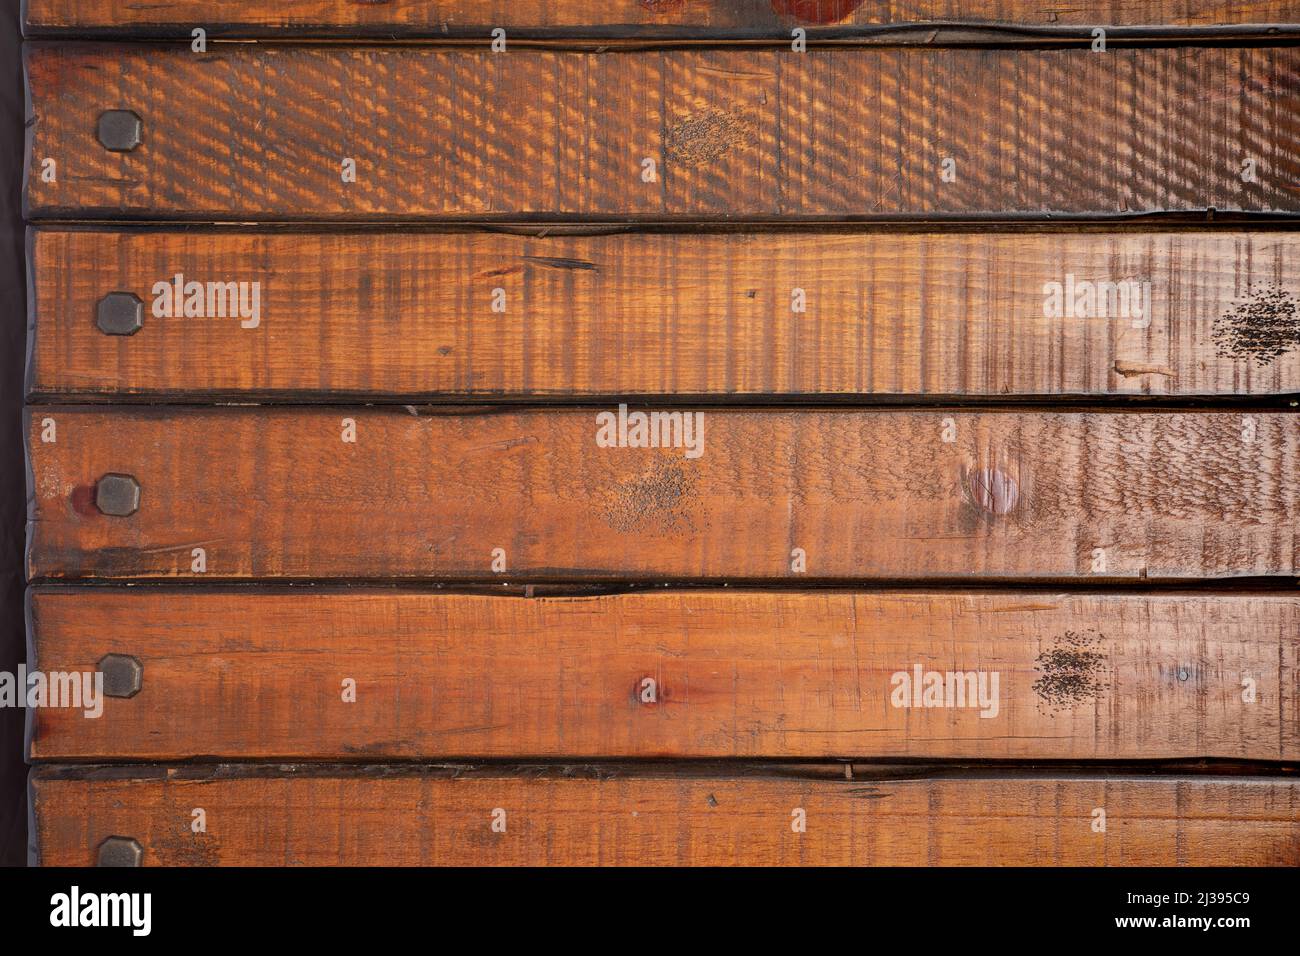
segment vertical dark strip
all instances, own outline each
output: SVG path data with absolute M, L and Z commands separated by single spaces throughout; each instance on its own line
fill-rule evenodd
M 0 671 L 14 672 L 25 654 L 22 566 L 25 530 L 25 458 L 21 425 L 27 324 L 24 232 L 20 201 L 23 169 L 25 105 L 20 51 L 19 0 L 0 0 L 0 126 L 5 132 L 0 137 Z M 26 863 L 26 772 L 23 756 L 24 710 L 4 707 L 0 712 L 0 866 L 20 866 Z

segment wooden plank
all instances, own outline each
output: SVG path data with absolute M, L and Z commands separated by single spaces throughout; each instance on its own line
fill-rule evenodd
M 837 35 L 905 25 L 933 25 L 941 29 L 956 24 L 1015 26 L 1006 35 L 1086 32 L 1098 24 L 1151 29 L 1162 26 L 1201 28 L 1240 25 L 1284 25 L 1300 21 L 1300 10 L 1292 0 L 1188 0 L 1176 4 L 1163 0 L 1092 0 L 1054 9 L 1022 0 L 996 0 L 974 6 L 951 0 L 906 0 L 882 4 L 851 0 L 445 0 L 391 0 L 385 3 L 359 3 L 351 0 L 297 0 L 293 3 L 178 0 L 161 5 L 122 0 L 27 0 L 25 21 L 29 36 L 93 30 L 123 32 L 135 35 L 188 36 L 193 26 L 202 25 L 212 36 L 352 35 L 370 33 L 440 37 L 485 37 L 497 26 L 521 36 L 662 37 L 716 38 L 789 37 L 792 26 L 802 26 L 816 34 L 831 26 Z M 894 29 L 882 35 L 895 40 Z
M 44 587 L 33 594 L 30 667 L 46 673 L 89 673 L 109 654 L 132 656 L 142 667 L 141 691 L 131 698 L 101 697 L 102 706 L 33 709 L 29 753 L 37 760 L 237 758 L 659 757 L 1105 759 L 1300 760 L 1300 597 L 1292 593 L 1146 594 L 1065 594 L 1045 592 L 687 591 L 544 597 L 347 590 L 331 593 Z
M 684 49 L 600 54 L 519 49 L 504 55 L 465 49 L 237 44 L 214 46 L 201 56 L 184 49 L 41 43 L 26 50 L 30 96 L 28 210 L 35 217 L 130 217 L 210 220 L 295 219 L 848 219 L 1089 216 L 1246 211 L 1297 213 L 1300 203 L 1300 48 L 1114 49 L 1103 55 L 1086 50 L 821 50 L 800 54 L 774 50 Z M 98 118 L 107 109 L 132 110 L 142 119 L 142 145 L 129 152 L 109 152 L 96 138 Z M 356 163 L 356 182 L 344 181 L 347 159 Z
M 35 337 L 29 387 L 36 398 L 62 395 L 167 398 L 345 396 L 427 398 L 442 396 L 523 397 L 637 395 L 815 396 L 822 395 L 959 396 L 1252 395 L 1300 393 L 1300 325 L 1293 291 L 1300 288 L 1300 237 L 1288 232 L 750 233 L 532 237 L 492 234 L 41 231 L 33 232 Z M 139 298 L 144 327 L 130 336 L 107 335 L 95 325 L 98 304 L 113 292 Z M 1124 283 L 1125 299 L 1076 313 L 1074 301 L 1101 282 Z M 208 283 L 244 283 L 245 312 L 206 297 Z M 493 312 L 495 289 L 502 289 L 506 312 Z M 794 312 L 796 289 L 803 290 L 806 312 Z
M 1300 416 L 1253 411 L 1156 413 L 685 409 L 674 422 L 663 409 L 455 410 L 388 408 L 29 408 L 30 498 L 29 568 L 32 578 L 200 578 L 250 578 L 417 578 L 535 580 L 1022 578 L 1182 579 L 1295 574 L 1300 550 Z M 141 490 L 138 512 L 112 518 L 96 509 L 104 475 L 133 475 Z M 647 436 L 650 413 L 657 447 L 633 447 Z
M 716 770 L 660 776 L 622 771 L 616 767 L 474 771 L 391 766 L 342 769 L 262 766 L 36 769 L 33 782 L 37 847 L 44 865 L 91 865 L 103 840 L 114 835 L 139 841 L 145 865 L 1293 865 L 1300 862 L 1300 784 L 1274 778 L 1080 776 L 916 778 L 916 771 L 846 778 L 838 767 L 817 776 L 815 768 L 757 769 L 736 777 Z M 194 809 L 205 811 L 206 832 L 193 833 Z M 504 822 L 505 832 L 493 832 L 493 819 Z M 794 831 L 802 809 L 805 832 Z

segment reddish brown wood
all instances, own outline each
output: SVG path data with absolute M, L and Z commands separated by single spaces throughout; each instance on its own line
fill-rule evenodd
M 29 571 L 34 578 L 422 578 L 525 580 L 622 579 L 1117 578 L 1183 579 L 1295 574 L 1300 550 L 1300 418 L 1292 414 L 1248 411 L 1143 413 L 682 409 L 681 428 L 662 431 L 677 447 L 601 447 L 598 440 L 621 441 L 615 407 L 540 411 L 431 410 L 411 408 L 31 409 L 29 446 L 33 478 Z M 101 514 L 95 501 L 104 475 L 133 475 L 141 490 L 139 510 L 125 518 Z M 204 573 L 194 571 L 201 548 Z
M 99 698 L 103 710 L 45 707 L 32 712 L 31 757 L 41 760 L 414 757 L 905 757 L 1028 759 L 1300 759 L 1299 597 L 1292 594 L 1058 594 L 1043 592 L 690 591 L 537 598 L 357 590 L 303 593 L 238 590 L 41 588 L 32 595 L 32 667 L 47 673 L 93 673 L 107 654 L 129 655 L 143 668 L 140 692 L 131 698 Z M 928 698 L 922 692 L 933 673 L 945 686 Z M 354 682 L 355 700 L 344 700 L 347 680 Z
M 33 780 L 37 848 L 42 864 L 90 866 L 102 841 L 113 835 L 139 841 L 145 865 L 1294 865 L 1300 862 L 1300 797 L 1294 780 L 1241 777 L 972 777 L 916 779 L 916 771 L 861 770 L 847 781 L 841 768 L 771 768 L 733 777 L 717 770 L 664 775 L 626 772 L 607 766 L 477 772 L 407 768 L 199 767 L 37 770 Z M 205 810 L 206 832 L 192 832 L 195 808 Z M 804 811 L 805 832 L 794 832 L 797 810 Z M 504 820 L 505 832 L 493 832 L 493 820 Z
M 1245 48 L 1066 50 L 861 50 L 679 49 L 599 54 L 522 49 L 506 53 L 405 47 L 214 45 L 203 55 L 179 48 L 62 44 L 29 46 L 26 60 L 30 93 L 28 207 L 32 216 L 215 219 L 557 219 L 718 220 L 1117 216 L 1153 213 L 1300 212 L 1300 48 Z M 143 120 L 142 145 L 130 152 L 109 152 L 96 139 L 98 118 L 107 109 L 132 110 Z M 356 182 L 345 181 L 346 159 L 356 163 Z M 1255 161 L 1253 181 L 1242 181 L 1245 161 Z M 47 181 L 46 158 L 62 173 Z
M 798 396 L 867 394 L 909 396 L 1236 395 L 1300 393 L 1300 239 L 1290 232 L 1121 232 L 645 234 L 543 238 L 489 234 L 70 231 L 40 229 L 33 236 L 35 330 L 30 388 L 35 395 L 154 396 L 185 400 L 231 397 L 445 396 L 528 397 L 626 395 Z M 1077 281 L 1075 300 L 1086 283 L 1118 282 L 1150 294 L 1106 305 L 1104 316 L 1053 314 L 1049 289 Z M 99 302 L 111 293 L 129 293 L 142 301 L 143 328 L 129 337 L 106 335 L 93 322 Z M 205 298 L 208 283 L 244 282 L 250 319 Z M 202 315 L 166 314 L 178 272 L 186 283 L 200 283 Z M 804 290 L 806 312 L 792 311 L 795 289 Z M 495 288 L 505 296 L 505 313 L 492 312 Z M 252 282 L 259 283 L 256 316 L 251 306 Z
M 886 4 L 858 0 L 442 0 L 389 0 L 383 4 L 350 0 L 296 0 L 292 3 L 204 0 L 173 0 L 165 5 L 122 0 L 26 0 L 26 25 L 29 32 L 44 34 L 87 29 L 149 35 L 187 36 L 193 25 L 202 25 L 213 35 L 354 35 L 360 31 L 439 37 L 487 37 L 496 26 L 527 36 L 664 37 L 701 38 L 769 36 L 788 39 L 791 27 L 848 29 L 928 23 L 938 28 L 953 24 L 1003 25 L 1051 31 L 1097 25 L 1200 28 L 1230 25 L 1290 24 L 1300 20 L 1300 11 L 1291 0 L 1184 0 L 1090 0 L 1065 7 L 1049 7 L 1020 0 L 993 0 L 975 5 L 949 0 L 898 0 Z

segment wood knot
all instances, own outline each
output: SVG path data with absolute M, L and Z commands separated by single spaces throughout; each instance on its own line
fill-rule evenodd
M 965 485 L 970 502 L 985 513 L 1002 516 L 1010 513 L 1017 505 L 1019 498 L 1019 484 L 1015 479 L 997 467 L 985 467 L 968 471 L 965 475 Z

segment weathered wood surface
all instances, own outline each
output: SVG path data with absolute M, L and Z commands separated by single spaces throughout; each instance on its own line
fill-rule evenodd
M 1045 592 L 841 592 L 679 591 L 567 597 L 521 597 L 350 590 L 320 593 L 177 589 L 40 588 L 31 596 L 32 666 L 46 673 L 93 672 L 107 653 L 135 657 L 143 671 L 136 696 L 101 698 L 100 717 L 86 719 L 87 707 L 45 707 L 31 712 L 31 757 L 40 760 L 413 757 L 646 757 L 1112 759 L 1207 758 L 1279 760 L 1300 759 L 1300 597 L 1293 594 L 1064 594 Z
M 26 51 L 30 94 L 28 210 L 35 217 L 115 217 L 246 220 L 257 219 L 859 219 L 911 217 L 1034 217 L 1220 212 L 1300 213 L 1300 48 L 996 50 L 766 50 L 685 49 L 597 54 L 520 49 L 509 53 L 397 47 L 220 45 L 199 56 L 184 48 L 35 44 Z M 142 120 L 142 144 L 131 152 L 109 152 L 96 138 L 98 118 L 107 109 L 135 111 Z M 346 181 L 345 160 L 355 162 L 355 182 Z
M 194 26 L 203 26 L 212 36 L 377 34 L 382 35 L 485 38 L 497 26 L 521 36 L 720 38 L 789 37 L 792 27 L 802 26 L 814 33 L 833 27 L 837 35 L 883 27 L 962 24 L 1007 26 L 1006 36 L 1089 29 L 1098 24 L 1132 27 L 1142 34 L 1164 26 L 1189 29 L 1229 26 L 1257 26 L 1256 33 L 1267 34 L 1266 25 L 1284 26 L 1300 21 L 1300 9 L 1293 0 L 1185 0 L 1093 0 L 1055 8 L 1020 0 L 997 0 L 976 5 L 955 0 L 910 0 L 882 4 L 851 0 L 488 0 L 392 0 L 383 4 L 350 0 L 297 0 L 293 3 L 207 0 L 173 0 L 165 5 L 134 0 L 27 0 L 25 21 L 29 34 L 50 34 L 83 30 L 127 32 L 133 35 L 187 36 Z
M 305 397 L 804 396 L 831 395 L 948 396 L 1262 395 L 1300 392 L 1300 238 L 1289 232 L 1216 232 L 841 233 L 650 234 L 542 238 L 480 233 L 259 233 L 41 230 L 33 232 L 34 342 L 29 387 L 33 396 L 158 396 L 181 401 L 248 396 L 292 399 Z M 95 323 L 98 304 L 113 292 L 137 297 L 144 325 L 130 336 L 105 334 Z M 237 312 L 237 293 L 222 301 L 228 283 L 244 283 L 246 310 Z M 1118 284 L 1112 304 L 1108 286 L 1090 307 L 1085 298 L 1106 282 Z
M 1029 412 L 689 409 L 651 429 L 662 447 L 631 447 L 648 432 L 639 409 L 492 410 L 420 408 L 106 408 L 46 407 L 29 408 L 30 500 L 29 570 L 33 578 L 419 578 L 527 580 L 675 579 L 1120 578 L 1183 579 L 1295 574 L 1300 550 L 1300 417 L 1283 412 Z M 100 513 L 97 496 L 124 483 L 105 475 L 132 475 L 140 487 L 138 511 L 123 517 Z
M 38 769 L 33 776 L 37 850 L 46 865 L 91 865 L 108 836 L 138 840 L 144 865 L 1291 865 L 1300 864 L 1300 793 L 1294 780 L 1244 777 L 1013 776 L 918 779 L 916 770 L 846 779 L 839 767 L 818 775 L 815 768 L 766 768 L 738 776 L 683 770 L 672 776 L 626 773 L 614 767 L 475 771 L 384 767 L 338 769 L 270 766 L 220 767 Z M 203 809 L 206 832 L 193 833 L 194 809 Z M 806 829 L 795 833 L 800 809 Z

